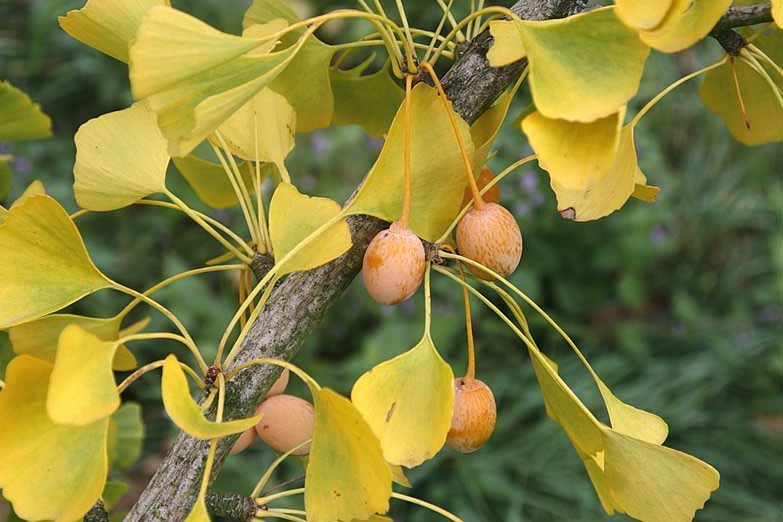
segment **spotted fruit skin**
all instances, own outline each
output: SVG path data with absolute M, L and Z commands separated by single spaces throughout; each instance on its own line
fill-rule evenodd
M 242 452 L 246 449 L 253 443 L 256 438 L 257 434 L 255 428 L 250 428 L 241 434 L 230 450 L 230 455 L 234 455 L 238 454 Z
M 287 387 L 290 377 L 290 373 L 288 369 L 284 369 L 278 378 L 266 394 L 266 398 L 284 393 Z
M 486 164 L 481 170 L 477 179 L 476 180 L 477 186 L 480 192 L 490 181 L 494 180 L 494 173 Z M 498 203 L 500 198 L 500 184 L 496 184 L 481 196 L 483 200 L 488 203 Z M 472 199 L 472 192 L 470 187 L 468 186 L 465 191 L 463 199 L 462 207 L 466 206 Z
M 284 453 L 312 438 L 314 429 L 315 419 L 313 406 L 307 401 L 291 395 L 282 394 L 270 397 L 264 400 L 255 413 L 263 415 L 261 419 L 255 428 L 259 438 L 272 448 L 279 452 Z M 296 455 L 305 455 L 309 453 L 310 443 L 292 453 Z
M 481 208 L 474 208 L 467 212 L 458 224 L 456 235 L 457 247 L 460 254 L 483 265 L 504 277 L 512 273 L 518 265 L 521 259 L 523 247 L 523 242 L 520 229 L 512 214 L 499 204 L 493 203 L 487 203 Z M 470 267 L 476 276 L 491 280 L 491 276 L 483 271 Z
M 495 427 L 497 414 L 494 396 L 489 387 L 483 382 L 477 379 L 457 378 L 454 381 L 455 391 L 454 406 L 451 427 L 447 435 L 447 445 L 458 452 L 465 453 L 471 453 L 481 448 L 490 439 Z
M 371 297 L 380 304 L 394 305 L 406 300 L 414 294 L 422 282 L 425 268 L 425 252 L 421 240 L 407 227 L 395 221 L 388 229 L 382 231 L 375 236 L 366 250 L 363 262 L 362 274 L 364 283 Z

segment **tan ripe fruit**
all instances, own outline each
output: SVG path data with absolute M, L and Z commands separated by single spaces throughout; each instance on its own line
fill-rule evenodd
M 270 397 L 264 400 L 255 413 L 263 415 L 261 419 L 255 428 L 258 435 L 267 445 L 279 452 L 284 453 L 313 437 L 315 418 L 313 406 L 307 401 L 291 395 L 282 394 Z M 310 443 L 294 452 L 295 455 L 305 455 L 309 453 Z
M 366 250 L 363 262 L 362 274 L 365 286 L 373 299 L 380 304 L 395 305 L 407 299 L 414 294 L 422 282 L 425 268 L 425 252 L 421 240 L 407 227 L 395 221 L 388 229 L 382 231 L 375 236 Z
M 477 186 L 480 192 L 494 177 L 494 174 L 490 168 L 485 165 L 481 170 L 477 179 Z M 498 203 L 500 198 L 500 184 L 496 184 L 481 196 L 486 203 Z M 469 186 L 465 189 L 462 206 L 463 207 L 468 204 L 472 199 L 472 192 Z
M 454 382 L 455 388 L 454 409 L 450 429 L 447 436 L 447 445 L 460 453 L 471 453 L 482 447 L 492 435 L 496 422 L 496 405 L 493 394 L 489 387 L 481 381 L 476 379 L 456 378 Z
M 230 450 L 230 454 L 233 455 L 239 454 L 249 447 L 254 441 L 257 435 L 255 428 L 250 428 L 241 434 Z
M 456 235 L 457 247 L 460 254 L 486 266 L 504 277 L 512 273 L 520 263 L 523 247 L 521 231 L 513 215 L 500 205 L 495 203 L 487 203 L 480 209 L 474 208 L 467 212 L 458 224 Z M 471 270 L 479 277 L 486 279 L 491 279 L 490 275 L 471 266 Z
M 266 397 L 269 397 L 282 394 L 286 390 L 290 377 L 290 373 L 288 369 L 284 369 L 278 378 L 269 390 L 266 395 Z

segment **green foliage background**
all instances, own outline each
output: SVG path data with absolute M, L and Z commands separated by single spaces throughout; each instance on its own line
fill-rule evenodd
M 692 82 L 661 103 L 636 130 L 641 165 L 653 183 L 664 188 L 657 204 L 650 206 L 634 201 L 603 221 L 581 224 L 565 222 L 556 213 L 546 174 L 531 167 L 509 177 L 503 187 L 503 201 L 521 222 L 526 250 L 514 281 L 542 305 L 574 336 L 603 378 L 622 399 L 663 416 L 672 428 L 668 444 L 707 460 L 721 471 L 721 487 L 696 520 L 783 522 L 783 147 L 776 145 L 750 149 L 733 141 L 721 123 L 700 104 Z M 580 462 L 560 429 L 548 419 L 524 349 L 498 321 L 475 303 L 479 376 L 494 388 L 500 418 L 495 436 L 481 452 L 463 457 L 446 450 L 433 461 L 410 473 L 416 495 L 444 505 L 468 521 L 602 520 L 606 519 Z M 17 157 L 11 200 L 33 179 L 41 179 L 57 198 L 74 209 L 71 189 L 75 131 L 86 119 L 126 106 L 130 100 L 125 66 L 70 39 L 58 28 L 55 17 L 84 4 L 74 0 L 3 0 L 0 4 L 0 76 L 28 92 L 54 119 L 55 138 L 44 141 L 0 146 Z M 178 214 L 161 209 L 133 208 L 116 213 L 90 215 L 79 221 L 97 264 L 113 278 L 140 289 L 220 253 L 216 244 Z M 347 394 L 354 380 L 369 367 L 411 346 L 419 336 L 423 310 L 420 300 L 392 309 L 375 306 L 357 281 L 326 318 L 320 331 L 307 341 L 298 362 L 323 383 Z M 339 128 L 300 136 L 288 169 L 303 191 L 344 199 L 363 176 L 380 146 L 356 128 Z M 213 349 L 235 306 L 236 292 L 229 280 L 201 278 L 183 282 L 162 294 L 162 301 L 176 311 L 208 351 Z M 162 412 L 156 376 L 149 376 L 127 396 L 142 403 L 147 424 L 146 454 L 129 475 L 131 491 L 121 504 L 128 507 L 153 470 L 175 431 Z M 435 342 L 458 373 L 464 369 L 464 328 L 459 290 L 436 278 L 434 329 Z M 645 101 L 674 79 L 702 65 L 718 53 L 717 43 L 709 41 L 676 56 L 653 55 L 638 99 Z M 540 345 L 557 359 L 565 376 L 597 412 L 598 396 L 567 347 L 536 316 L 528 315 Z M 259 444 L 240 458 L 231 458 L 220 480 L 221 489 L 246 492 L 274 455 Z M 226 30 L 237 31 L 245 2 L 237 0 L 174 0 L 174 4 Z M 499 168 L 529 152 L 521 133 L 509 123 L 501 135 L 493 165 Z M 125 302 L 115 294 L 101 293 L 73 310 L 107 316 Z M 434 26 L 439 12 L 434 3 L 409 2 L 411 19 Z M 432 520 L 430 514 L 397 506 L 392 514 L 408 522 Z M 313 0 L 296 2 L 315 13 L 346 3 Z M 357 28 L 335 25 L 324 38 L 339 41 Z M 145 347 L 141 360 L 177 346 L 162 345 Z M 217 215 L 227 223 L 240 227 L 240 215 L 232 212 Z M 171 183 L 176 192 L 187 193 L 184 182 L 172 171 Z M 293 464 L 285 472 L 292 478 L 302 474 Z M 0 359 L 8 356 L 8 346 L 0 346 Z

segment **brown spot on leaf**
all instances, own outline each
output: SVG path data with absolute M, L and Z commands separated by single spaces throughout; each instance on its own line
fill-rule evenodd
M 575 220 L 576 218 L 576 210 L 572 207 L 570 207 L 563 210 L 559 211 L 560 214 L 563 219 L 568 220 Z
M 389 423 L 394 412 L 395 412 L 396 406 L 396 402 L 393 402 L 386 416 L 386 423 Z

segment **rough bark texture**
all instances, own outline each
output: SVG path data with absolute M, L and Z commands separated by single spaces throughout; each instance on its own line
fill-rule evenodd
M 385 226 L 382 221 L 365 216 L 349 217 L 353 243 L 352 249 L 340 258 L 324 266 L 308 272 L 290 275 L 274 290 L 263 312 L 253 326 L 235 361 L 235 365 L 261 357 L 273 357 L 289 360 L 297 354 L 303 340 L 316 328 L 327 309 L 333 304 L 360 270 L 364 250 L 373 236 Z M 129 522 L 180 522 L 187 516 L 196 497 L 208 448 L 208 442 L 196 440 L 181 432 L 158 470 L 125 520 Z M 489 67 L 485 56 L 493 38 L 486 32 L 476 37 L 443 79 L 444 87 L 456 110 L 468 122 L 474 122 L 516 78 L 524 66 L 522 62 L 494 70 Z M 239 373 L 227 386 L 226 419 L 234 419 L 249 416 L 279 375 L 279 367 L 254 366 Z M 523 18 L 540 20 L 566 16 L 585 7 L 586 0 L 520 0 L 511 8 Z M 728 27 L 768 21 L 769 5 L 756 7 L 745 13 L 729 13 Z M 233 442 L 235 437 L 221 440 L 213 472 L 213 478 L 218 474 Z M 261 272 L 266 265 L 259 263 L 253 268 Z M 739 16 L 746 16 L 744 23 L 737 22 Z
M 732 6 L 721 19 L 713 30 L 715 32 L 731 28 L 772 22 L 771 7 L 770 3 L 758 4 L 742 6 Z

